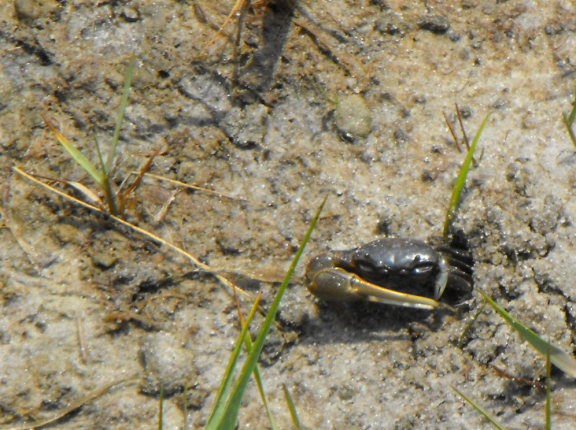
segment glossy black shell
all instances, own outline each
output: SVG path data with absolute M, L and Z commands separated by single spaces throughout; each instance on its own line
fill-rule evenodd
M 436 250 L 420 240 L 393 238 L 384 238 L 376 240 L 357 248 L 346 251 L 339 251 L 335 253 L 335 262 L 337 266 L 355 274 L 368 281 L 387 288 L 432 298 L 436 283 L 442 271 L 442 257 Z

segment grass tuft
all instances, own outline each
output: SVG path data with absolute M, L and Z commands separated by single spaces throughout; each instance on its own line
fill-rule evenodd
M 238 358 L 250 323 L 255 315 L 259 305 L 260 299 L 260 295 L 258 295 L 254 301 L 252 306 L 236 342 L 231 354 L 215 399 L 214 406 L 208 421 L 206 428 L 210 428 L 211 423 L 215 423 L 221 420 L 224 413 L 224 409 L 226 405 L 226 401 L 231 392 L 235 367 L 238 365 Z M 212 427 L 217 428 L 221 427 Z
M 443 230 L 443 237 L 444 241 L 447 241 L 449 234 L 451 225 L 457 211 L 460 200 L 460 196 L 466 182 L 467 175 L 470 168 L 474 153 L 481 134 L 489 117 L 489 114 L 487 114 L 478 129 L 467 151 L 465 159 L 460 169 L 458 176 L 454 185 L 445 218 Z
M 246 358 L 236 380 L 232 383 L 233 374 L 238 360 L 238 354 L 247 332 L 247 328 L 251 319 L 256 310 L 257 306 L 253 305 L 249 316 L 237 340 L 236 345 L 232 353 L 217 396 L 212 413 L 205 428 L 209 430 L 230 430 L 235 429 L 241 401 L 252 373 L 255 368 L 269 330 L 273 323 L 283 295 L 294 272 L 296 266 L 302 254 L 316 224 L 326 200 L 325 198 L 316 212 L 279 288 L 267 313 L 249 354 Z
M 257 387 L 259 394 L 268 418 L 271 430 L 275 430 L 277 429 L 274 418 L 266 398 L 265 392 L 260 372 L 258 365 L 256 365 L 254 369 L 253 374 Z M 241 328 L 244 328 L 247 324 L 245 319 L 241 311 L 240 307 L 240 303 L 236 294 L 233 295 L 236 302 L 237 310 Z M 244 339 L 246 352 L 249 354 L 253 346 L 253 342 L 249 332 L 248 332 Z M 234 289 L 234 293 L 237 291 Z
M 127 104 L 136 62 L 135 57 L 132 57 L 127 68 L 124 79 L 124 88 L 120 104 L 117 112 L 115 129 L 106 161 L 104 161 L 101 150 L 96 140 L 95 145 L 97 152 L 99 161 L 98 166 L 93 163 L 79 150 L 49 121 L 43 117 L 44 121 L 55 136 L 58 141 L 77 164 L 84 169 L 102 190 L 109 213 L 113 215 L 117 215 L 121 212 L 122 206 L 122 202 L 118 202 L 118 197 L 113 191 L 111 178 L 115 163 L 117 146 Z

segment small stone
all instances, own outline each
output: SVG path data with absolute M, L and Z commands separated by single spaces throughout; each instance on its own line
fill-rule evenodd
M 138 9 L 129 7 L 124 7 L 122 10 L 121 15 L 123 19 L 127 22 L 136 22 L 140 20 L 140 13 Z
M 164 395 L 168 397 L 178 392 L 183 391 L 184 386 L 191 385 L 196 374 L 193 364 L 194 362 L 194 355 L 192 350 L 184 347 L 182 340 L 172 333 L 164 332 L 159 332 L 145 337 L 140 350 L 141 356 L 144 363 L 146 375 L 141 389 L 143 393 L 157 395 L 162 387 Z
M 117 253 L 112 251 L 105 251 L 101 252 L 95 252 L 90 255 L 93 265 L 103 270 L 107 270 L 111 268 L 118 262 Z
M 362 138 L 367 136 L 370 132 L 372 128 L 372 119 L 371 112 L 365 100 L 361 95 L 355 94 L 339 97 L 338 104 L 335 113 L 335 120 L 336 126 L 346 140 L 352 141 L 357 138 Z
M 435 34 L 444 34 L 450 29 L 450 24 L 447 18 L 441 15 L 432 15 L 421 18 L 418 24 L 419 28 L 425 30 L 429 31 Z

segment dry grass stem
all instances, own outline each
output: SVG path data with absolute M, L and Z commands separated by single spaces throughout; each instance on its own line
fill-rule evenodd
M 17 173 L 26 178 L 50 191 L 59 195 L 67 200 L 71 201 L 93 211 L 107 216 L 116 222 L 129 228 L 169 248 L 192 262 L 203 270 L 215 276 L 224 286 L 228 288 L 227 292 L 231 294 L 234 289 L 244 295 L 249 294 L 222 275 L 220 270 L 215 269 L 201 261 L 183 249 L 150 232 L 104 210 L 67 194 L 41 181 L 34 175 L 28 173 L 17 167 L 12 167 Z

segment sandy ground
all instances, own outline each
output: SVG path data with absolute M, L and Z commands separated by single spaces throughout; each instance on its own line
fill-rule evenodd
M 380 1 L 300 1 L 293 9 L 279 1 L 254 5 L 245 18 L 238 53 L 233 45 L 238 20 L 207 48 L 230 9 L 232 1 L 123 1 L 115 2 L 14 0 L 0 4 L 0 167 L 2 198 L 0 241 L 0 408 L 3 422 L 16 425 L 53 416 L 109 383 L 137 377 L 101 395 L 52 426 L 64 429 L 156 428 L 160 384 L 165 392 L 164 429 L 199 428 L 204 424 L 239 326 L 233 301 L 215 277 L 141 235 L 63 199 L 14 173 L 13 166 L 40 175 L 94 184 L 63 151 L 41 119 L 44 114 L 92 158 L 94 136 L 103 145 L 111 140 L 126 64 L 133 53 L 139 62 L 120 143 L 117 182 L 160 149 L 150 172 L 212 189 L 237 198 L 217 197 L 146 179 L 124 217 L 185 249 L 217 269 L 269 280 L 280 279 L 323 197 L 329 199 L 305 255 L 350 248 L 386 235 L 438 241 L 453 181 L 464 156 L 447 129 L 443 113 L 453 122 L 456 102 L 460 106 L 469 136 L 490 112 L 455 227 L 475 258 L 475 283 L 530 326 L 567 351 L 574 352 L 576 323 L 576 253 L 575 228 L 576 153 L 562 124 L 561 113 L 569 111 L 575 83 L 576 5 L 571 1 Z M 302 285 L 303 263 L 281 307 L 277 325 L 264 351 L 260 368 L 279 428 L 291 428 L 281 384 L 290 388 L 304 426 L 313 429 L 489 428 L 482 418 L 451 391 L 449 383 L 473 396 L 510 428 L 542 428 L 544 420 L 542 387 L 532 382 L 544 376 L 544 361 L 490 310 L 484 309 L 459 346 L 457 341 L 482 302 L 475 294 L 456 314 L 406 310 L 371 304 L 334 306 L 318 303 Z M 553 371 L 554 424 L 556 429 L 575 428 L 576 390 L 573 379 Z M 249 388 L 240 417 L 240 428 L 269 428 L 255 388 Z M 250 296 L 260 287 L 268 304 L 277 283 L 243 282 Z M 172 197 L 174 202 L 163 216 L 157 216 Z

